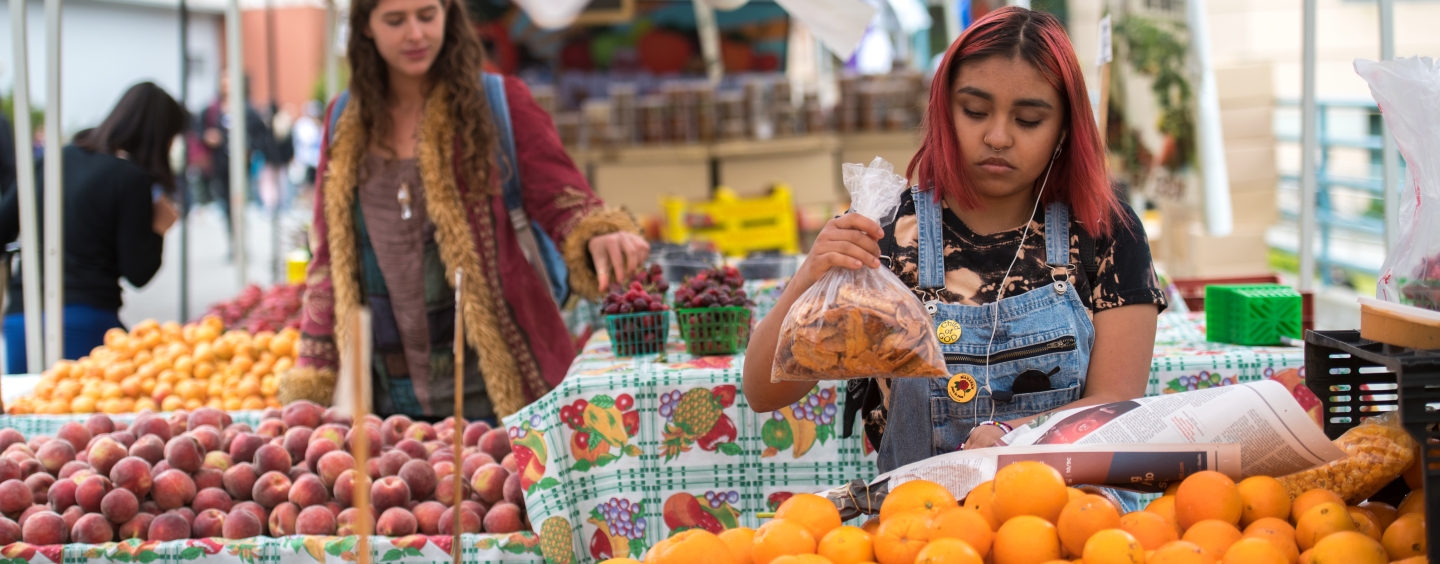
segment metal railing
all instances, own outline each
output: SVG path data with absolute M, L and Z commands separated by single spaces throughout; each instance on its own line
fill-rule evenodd
M 1327 285 L 1336 283 L 1337 269 L 1378 275 L 1379 262 L 1373 259 L 1384 255 L 1385 241 L 1382 122 L 1377 104 L 1369 100 L 1319 100 L 1317 104 L 1317 126 L 1320 150 L 1316 170 L 1316 226 L 1319 238 L 1316 262 L 1320 282 Z M 1297 99 L 1276 101 L 1276 138 L 1278 143 L 1298 146 L 1300 142 L 1300 103 Z M 1278 189 L 1283 202 L 1292 201 L 1293 205 L 1281 204 L 1281 217 L 1298 223 L 1300 175 L 1298 158 L 1293 168 L 1282 167 Z M 1355 249 L 1368 249 L 1372 247 L 1380 254 L 1355 253 Z M 1344 249 L 1336 249 L 1341 238 L 1347 242 Z

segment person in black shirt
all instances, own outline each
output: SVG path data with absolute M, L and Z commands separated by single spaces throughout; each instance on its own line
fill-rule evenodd
M 0 116 L 0 195 L 8 192 L 16 181 L 15 147 L 12 124 L 4 116 Z
M 161 266 L 164 234 L 179 217 L 170 199 L 175 189 L 175 177 L 168 160 L 171 144 L 186 125 L 186 113 L 170 95 L 153 83 L 143 82 L 130 88 L 99 128 L 81 132 L 63 151 L 64 203 L 64 359 L 77 359 L 103 343 L 106 330 L 123 327 L 118 317 L 122 292 L 119 281 L 122 277 L 138 288 L 148 283 Z M 24 373 L 26 365 L 25 335 L 21 277 L 17 268 L 11 278 L 9 303 L 4 321 L 8 373 Z M 11 190 L 0 202 L 0 241 L 13 242 L 19 233 L 18 190 Z M 42 175 L 37 172 L 37 202 L 44 189 Z M 44 165 L 36 162 L 37 171 Z

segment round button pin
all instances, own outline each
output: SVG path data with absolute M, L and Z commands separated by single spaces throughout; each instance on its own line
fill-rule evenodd
M 961 325 L 955 320 L 945 320 L 936 328 L 936 336 L 941 343 L 947 345 L 957 343 L 963 332 Z
M 965 403 L 971 401 L 975 397 L 978 392 L 978 386 L 974 377 L 966 373 L 959 373 L 952 376 L 948 383 L 946 388 L 948 396 L 954 401 L 958 403 Z

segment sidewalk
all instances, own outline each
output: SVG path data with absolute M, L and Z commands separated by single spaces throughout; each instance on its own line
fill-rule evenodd
M 178 223 L 166 236 L 165 253 L 161 269 L 145 288 L 136 289 L 124 283 L 123 306 L 119 313 L 123 323 L 130 327 L 145 319 L 184 321 L 199 318 L 211 305 L 237 296 L 242 286 L 237 279 L 236 266 L 228 257 L 229 246 L 224 217 L 216 206 L 211 205 L 192 209 L 189 222 L 189 319 L 180 319 L 180 231 Z M 273 225 L 269 214 L 257 206 L 247 207 L 247 280 L 266 288 L 284 277 L 283 263 L 277 271 L 273 266 L 272 235 L 279 231 L 278 252 L 281 257 L 296 245 L 295 239 L 312 218 L 309 201 L 296 201 L 292 207 L 281 214 L 277 225 Z

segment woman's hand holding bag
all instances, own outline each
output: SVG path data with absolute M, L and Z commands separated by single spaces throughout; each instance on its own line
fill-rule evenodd
M 880 268 L 878 241 L 880 225 L 891 222 L 907 181 L 894 173 L 890 164 L 879 157 L 868 167 L 856 164 L 844 164 L 844 181 L 852 196 L 852 214 L 832 221 L 816 244 L 802 271 L 803 284 L 823 269 L 823 273 L 793 304 L 782 326 L 771 377 L 774 382 L 790 380 L 805 381 L 884 377 L 939 377 L 947 374 L 940 346 L 930 328 L 930 318 L 922 304 L 891 270 Z

